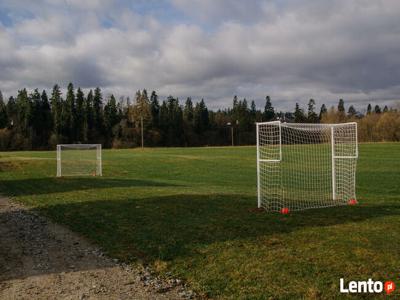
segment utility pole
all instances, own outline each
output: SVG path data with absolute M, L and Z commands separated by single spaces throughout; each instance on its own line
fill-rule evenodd
M 143 116 L 141 116 L 141 147 L 144 148 L 144 136 L 143 132 L 144 134 L 143 127 Z
M 227 125 L 228 126 L 231 128 L 231 145 L 234 146 L 234 131 L 233 124 L 230 122 L 228 122 Z

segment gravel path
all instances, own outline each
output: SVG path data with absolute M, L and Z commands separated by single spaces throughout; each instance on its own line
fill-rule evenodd
M 178 299 L 194 297 L 193 293 L 189 291 L 177 280 L 162 281 L 154 277 L 147 270 L 120 264 L 102 254 L 100 250 L 81 237 L 61 226 L 55 224 L 17 204 L 11 202 L 6 198 L 0 196 L 0 299 Z

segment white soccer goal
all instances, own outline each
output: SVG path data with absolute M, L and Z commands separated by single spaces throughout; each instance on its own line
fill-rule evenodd
M 57 177 L 66 176 L 102 176 L 102 167 L 101 144 L 61 144 L 57 146 Z
M 357 123 L 329 124 L 313 124 L 283 123 L 279 121 L 256 123 L 257 133 L 257 170 L 258 206 L 270 211 L 289 212 L 287 211 L 351 204 L 356 204 L 355 186 L 356 174 L 356 164 L 358 156 L 357 129 Z

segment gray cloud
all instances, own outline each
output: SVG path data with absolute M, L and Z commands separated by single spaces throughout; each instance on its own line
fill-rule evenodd
M 205 98 L 210 107 L 216 108 L 228 105 L 235 94 L 263 105 L 265 95 L 271 95 L 277 109 L 292 109 L 296 101 L 304 104 L 311 98 L 329 105 L 341 98 L 362 108 L 367 102 L 392 103 L 400 99 L 400 21 L 400 2 L 393 0 L 337 1 L 251 1 L 247 2 L 217 1 L 172 1 L 172 6 L 187 15 L 185 22 L 166 23 L 149 15 L 143 15 L 118 5 L 124 2 L 94 0 L 88 1 L 67 0 L 63 2 L 52 0 L 43 0 L 39 2 L 4 0 L 0 7 L 7 11 L 14 22 L 11 26 L 0 26 L 0 91 L 9 96 L 22 87 L 50 88 L 55 82 L 65 85 L 70 81 L 84 88 L 100 86 L 107 92 L 114 92 L 120 95 L 133 95 L 135 90 L 144 88 L 157 90 L 162 97 L 171 94 L 182 98 L 190 96 L 196 99 Z

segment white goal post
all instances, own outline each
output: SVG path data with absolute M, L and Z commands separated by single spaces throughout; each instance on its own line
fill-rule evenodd
M 102 176 L 102 149 L 101 144 L 58 144 L 57 147 L 57 177 L 68 176 Z
M 256 123 L 257 147 L 257 179 L 258 207 L 271 211 L 284 212 L 314 208 L 352 204 L 356 203 L 355 187 L 356 173 L 356 166 L 358 155 L 357 126 L 356 122 L 337 124 L 317 124 L 283 123 L 279 121 Z

